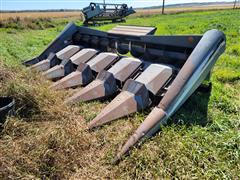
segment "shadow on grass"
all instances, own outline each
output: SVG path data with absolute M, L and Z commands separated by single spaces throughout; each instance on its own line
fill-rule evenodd
M 200 86 L 188 99 L 175 114 L 171 117 L 166 126 L 177 125 L 184 125 L 191 126 L 196 125 L 205 126 L 209 123 L 208 116 L 208 105 L 210 98 L 212 89 L 212 85 L 211 83 L 206 86 Z M 147 138 L 145 139 L 143 138 L 140 143 L 135 146 L 139 149 L 143 143 L 147 140 Z M 152 139 L 157 133 L 161 132 L 161 129 L 151 136 Z M 130 151 L 126 155 L 126 156 L 130 155 Z
M 108 21 L 110 20 L 106 21 L 98 21 L 90 23 L 90 22 L 84 24 L 84 26 L 89 27 L 96 27 L 106 25 L 113 24 L 124 23 L 127 21 L 124 19 L 121 21 Z
M 198 88 L 188 99 L 176 113 L 172 116 L 168 122 L 167 126 L 174 125 L 172 124 L 183 125 L 190 125 L 188 126 L 195 125 L 205 126 L 209 123 L 208 116 L 208 105 L 211 94 L 212 87 L 212 83 L 207 85 L 203 85 Z M 89 107 L 86 114 L 86 112 L 82 112 L 84 118 L 88 123 L 101 112 L 102 108 L 101 107 L 99 111 L 100 112 L 89 115 Z M 138 112 L 140 113 L 142 117 L 147 117 L 151 112 L 151 108 L 148 108 L 143 111 Z M 91 106 L 98 101 L 93 101 L 91 102 L 84 102 L 85 106 Z M 137 113 L 132 113 L 127 116 L 130 119 L 135 117 Z M 121 121 L 121 120 L 126 118 L 126 116 L 124 116 L 124 117 L 114 120 L 115 121 Z M 159 102 L 159 100 L 155 101 L 157 102 L 153 102 L 153 107 L 157 105 Z M 103 125 L 97 128 L 93 128 L 93 130 L 100 128 L 101 128 L 105 125 Z M 103 103 L 106 103 L 106 99 L 99 102 Z M 111 124 L 113 121 L 111 121 L 105 124 Z M 86 107 L 85 108 L 82 109 L 86 109 Z
M 210 84 L 207 86 L 200 86 L 189 98 L 176 113 L 171 119 L 172 119 L 169 125 L 173 124 L 177 124 L 194 125 L 206 126 L 209 122 L 208 115 L 208 105 L 211 94 L 212 89 L 212 85 Z

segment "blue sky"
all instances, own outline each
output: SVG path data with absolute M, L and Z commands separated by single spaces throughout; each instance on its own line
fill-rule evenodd
M 28 10 L 47 9 L 81 9 L 86 6 L 91 2 L 90 0 L 0 0 L 0 9 L 3 10 Z M 154 6 L 161 5 L 162 1 L 163 0 L 111 0 L 106 0 L 106 3 L 126 3 L 130 6 L 137 7 L 141 7 Z M 234 1 L 232 0 L 166 0 L 166 4 L 186 3 L 197 2 L 207 2 L 226 1 Z M 92 1 L 97 2 L 103 2 L 103 0 L 92 0 Z

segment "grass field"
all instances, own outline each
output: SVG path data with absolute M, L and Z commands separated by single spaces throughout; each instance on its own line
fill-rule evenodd
M 130 156 L 125 157 L 118 165 L 112 165 L 111 163 L 118 149 L 134 131 L 145 118 L 150 111 L 145 111 L 122 119 L 91 132 L 85 131 L 86 123 L 96 116 L 108 102 L 101 102 L 81 103 L 72 107 L 61 105 L 64 99 L 78 89 L 58 92 L 47 89 L 51 83 L 44 80 L 40 74 L 32 72 L 20 64 L 25 60 L 29 59 L 39 54 L 56 36 L 63 29 L 66 19 L 53 21 L 55 27 L 39 30 L 0 28 L 0 63 L 0 95 L 13 95 L 17 101 L 17 112 L 16 117 L 9 118 L 3 127 L 0 137 L 0 179 L 35 179 L 39 178 L 64 179 L 145 179 L 239 179 L 240 163 L 240 50 L 240 24 L 239 17 L 240 11 L 225 10 L 223 11 L 192 12 L 168 15 L 153 15 L 149 17 L 141 17 L 129 18 L 125 24 L 157 26 L 157 35 L 194 34 L 201 34 L 210 29 L 216 28 L 223 31 L 227 37 L 227 49 L 218 61 L 213 71 L 211 79 L 212 85 L 212 91 L 208 93 L 195 92 L 170 121 L 174 122 L 165 127 L 155 136 L 139 147 L 132 150 Z M 102 30 L 109 30 L 117 24 L 111 24 L 95 28 Z
M 220 4 L 210 5 L 203 5 L 189 6 L 171 7 L 166 7 L 165 9 L 165 13 L 167 14 L 171 14 L 185 12 L 193 12 L 200 11 L 217 10 L 231 9 L 233 8 L 233 4 L 224 4 L 218 3 Z M 148 15 L 157 14 L 161 14 L 162 10 L 163 9 L 140 9 L 136 11 L 137 13 L 132 15 L 134 18 L 134 16 L 145 15 L 150 14 Z

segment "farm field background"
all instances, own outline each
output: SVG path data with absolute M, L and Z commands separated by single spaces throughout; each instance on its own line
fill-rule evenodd
M 16 18 L 18 17 L 22 19 L 25 18 L 62 18 L 75 17 L 79 17 L 80 15 L 80 11 L 75 11 L 71 12 L 26 12 L 6 13 L 1 13 L 1 20 L 6 20 L 10 18 Z
M 79 11 L 75 11 L 55 12 L 13 12 L 9 13 L 7 11 L 6 13 L 0 12 L 1 21 L 2 20 L 6 20 L 10 18 L 16 18 L 18 17 L 22 19 L 25 18 L 63 18 L 72 17 L 79 18 L 80 14 L 80 10 Z M 165 10 L 166 13 L 189 12 L 187 11 L 197 11 L 216 10 L 227 9 L 231 9 L 233 8 L 233 4 L 229 3 L 228 4 L 224 4 L 218 3 L 220 4 L 208 5 L 196 5 L 192 6 L 172 7 L 166 7 Z M 138 13 L 131 15 L 131 17 L 135 17 L 141 15 L 145 15 L 160 14 L 162 10 L 163 9 L 137 9 L 136 12 Z
M 183 179 L 239 179 L 240 159 L 240 69 L 240 31 L 239 10 L 221 10 L 217 11 L 197 12 L 189 12 L 177 14 L 141 16 L 131 17 L 123 24 L 157 26 L 157 35 L 195 34 L 201 34 L 210 29 L 218 29 L 224 31 L 227 37 L 227 49 L 217 62 L 211 76 L 212 89 L 209 93 L 196 91 L 178 112 L 171 119 L 172 123 L 165 127 L 155 136 L 139 147 L 132 150 L 130 156 L 125 157 L 117 166 L 111 164 L 118 149 L 146 117 L 150 110 L 141 112 L 119 120 L 90 132 L 86 131 L 86 123 L 96 116 L 108 102 L 99 102 L 83 103 L 70 107 L 62 105 L 63 100 L 79 89 L 56 92 L 48 88 L 51 83 L 43 79 L 40 73 L 34 72 L 22 66 L 20 63 L 37 55 L 60 33 L 70 18 L 52 20 L 53 26 L 38 30 L 11 28 L 0 28 L 0 94 L 15 96 L 17 101 L 17 112 L 16 117 L 10 117 L 4 125 L 0 134 L 0 179 L 6 179 L 27 178 L 25 179 L 44 178 L 55 179 L 59 178 L 94 179 L 106 178 L 115 179 L 151 179 L 155 178 L 166 179 L 178 178 Z M 94 28 L 106 31 L 117 25 L 115 23 Z M 77 24 L 81 25 L 81 21 L 76 20 Z

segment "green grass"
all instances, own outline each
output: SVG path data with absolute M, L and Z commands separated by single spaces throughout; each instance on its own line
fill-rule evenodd
M 1 94 L 13 95 L 17 98 L 18 106 L 17 117 L 9 118 L 0 137 L 0 178 L 76 178 L 91 178 L 144 179 L 151 179 L 155 178 L 166 179 L 178 178 L 183 179 L 239 179 L 240 161 L 240 73 L 240 30 L 239 11 L 225 10 L 223 11 L 214 11 L 174 14 L 175 15 L 156 15 L 149 17 L 142 17 L 130 18 L 123 24 L 157 26 L 157 35 L 196 34 L 202 34 L 206 31 L 214 28 L 224 31 L 227 37 L 227 49 L 217 62 L 213 70 L 211 79 L 212 89 L 210 93 L 195 92 L 179 111 L 171 119 L 173 123 L 164 128 L 155 136 L 134 150 L 117 165 L 110 164 L 118 149 L 134 131 L 145 118 L 150 111 L 137 113 L 90 132 L 85 131 L 86 123 L 92 119 L 107 103 L 94 102 L 90 103 L 83 103 L 73 107 L 66 107 L 61 105 L 62 101 L 73 91 L 55 92 L 48 89 L 50 83 L 43 80 L 39 74 L 31 72 L 20 65 L 22 61 L 29 59 L 39 54 L 56 36 L 65 26 L 57 21 L 55 27 L 42 30 L 19 30 L 8 28 L 0 29 L 1 70 L 0 75 L 0 84 Z M 102 30 L 109 30 L 117 24 L 111 24 L 95 28 Z M 25 111 L 29 116 L 24 116 Z M 23 105 L 27 102 L 28 106 Z

